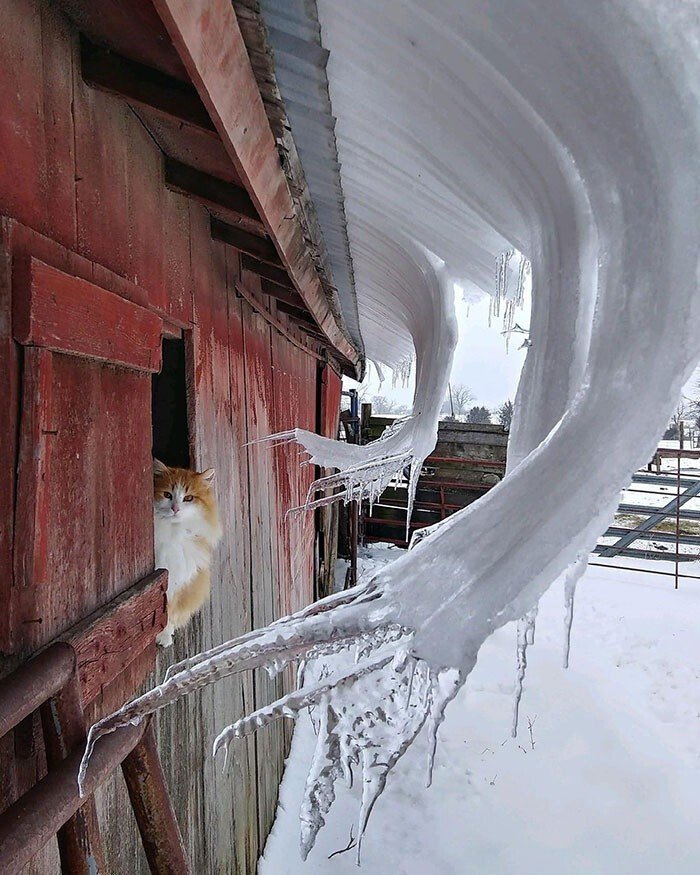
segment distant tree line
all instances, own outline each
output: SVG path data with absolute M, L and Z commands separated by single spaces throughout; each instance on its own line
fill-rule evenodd
M 465 384 L 456 384 L 449 389 L 441 409 L 441 413 L 446 420 L 455 420 L 478 424 L 487 424 L 495 421 L 506 430 L 510 430 L 514 407 L 512 401 L 507 400 L 499 407 L 492 411 L 485 406 L 476 404 L 473 392 Z M 385 395 L 378 394 L 371 397 L 372 410 L 373 414 L 399 416 L 411 414 L 411 407 Z

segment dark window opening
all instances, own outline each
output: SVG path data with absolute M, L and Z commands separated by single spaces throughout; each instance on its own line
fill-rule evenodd
M 190 467 L 185 350 L 184 340 L 164 338 L 162 352 L 162 368 L 160 373 L 154 374 L 152 382 L 152 408 L 153 456 L 170 467 Z

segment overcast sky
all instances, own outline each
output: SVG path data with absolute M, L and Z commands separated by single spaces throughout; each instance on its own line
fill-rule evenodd
M 455 298 L 459 335 L 451 376 L 451 385 L 463 384 L 470 388 L 477 404 L 483 405 L 494 411 L 506 400 L 514 398 L 525 350 L 519 350 L 524 336 L 516 333 L 511 335 L 508 352 L 506 352 L 506 340 L 502 333 L 502 319 L 494 319 L 490 328 L 488 322 L 489 298 L 485 296 L 480 302 L 467 304 L 463 301 L 461 290 L 457 288 Z M 392 388 L 390 370 L 381 388 L 375 368 L 371 366 L 369 378 L 365 381 L 368 386 L 368 400 L 374 395 L 380 394 L 396 399 L 399 403 L 410 405 L 413 395 L 413 379 L 407 387 Z M 516 322 L 526 328 L 529 324 L 529 299 L 517 314 Z M 349 386 L 357 386 L 353 381 L 347 381 Z

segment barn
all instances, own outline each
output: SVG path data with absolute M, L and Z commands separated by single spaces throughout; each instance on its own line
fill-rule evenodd
M 0 797 L 0 868 L 4 872 L 167 872 L 252 873 L 272 821 L 288 737 L 282 727 L 270 727 L 241 745 L 227 775 L 219 775 L 210 756 L 211 730 L 276 697 L 289 678 L 239 675 L 163 714 L 141 736 L 135 752 L 124 751 L 106 768 L 103 786 L 64 827 L 61 812 L 74 812 L 74 788 L 60 764 L 81 742 L 85 726 L 162 677 L 168 665 L 301 607 L 324 591 L 332 558 L 332 537 L 325 512 L 286 514 L 303 501 L 315 468 L 300 466 L 299 448 L 253 443 L 259 438 L 297 426 L 328 436 L 336 436 L 342 375 L 360 375 L 364 354 L 353 320 L 354 295 L 339 197 L 338 163 L 332 135 L 322 139 L 313 166 L 326 168 L 327 204 L 314 200 L 279 91 L 258 3 L 223 0 L 5 0 L 0 40 L 0 382 L 4 414 L 0 423 L 3 499 L 0 509 Z M 225 535 L 214 559 L 212 600 L 166 652 L 156 648 L 155 637 L 166 621 L 167 574 L 154 568 L 152 509 L 152 453 L 170 464 L 216 469 L 216 489 Z M 291 53 L 318 76 L 320 47 L 296 36 Z M 333 240 L 323 239 L 317 210 L 336 210 Z M 178 857 L 172 811 L 181 831 L 187 860 Z M 118 766 L 126 755 L 130 799 Z

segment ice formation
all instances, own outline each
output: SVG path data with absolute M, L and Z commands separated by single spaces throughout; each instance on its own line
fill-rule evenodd
M 314 702 L 319 712 L 319 735 L 302 806 L 302 852 L 307 854 L 334 798 L 334 781 L 358 767 L 364 777 L 360 835 L 390 770 L 427 721 L 434 739 L 446 704 L 471 672 L 483 641 L 499 626 L 525 616 L 548 586 L 576 562 L 568 584 L 571 596 L 582 562 L 613 515 L 619 490 L 651 455 L 678 395 L 700 354 L 700 296 L 698 290 L 700 220 L 700 9 L 697 4 L 666 0 L 371 0 L 318 0 L 334 107 L 363 337 L 369 356 L 395 366 L 416 348 L 416 415 L 378 448 L 338 446 L 299 430 L 294 436 L 322 466 L 346 469 L 409 453 L 416 459 L 429 450 L 454 330 L 437 290 L 453 280 L 468 289 L 492 290 L 494 257 L 514 249 L 529 258 L 533 280 L 531 339 L 516 400 L 507 477 L 476 503 L 456 514 L 370 581 L 177 666 L 164 683 L 93 727 L 89 742 L 229 673 L 301 660 L 330 659 L 330 673 L 224 735 L 224 739 Z M 362 656 L 354 667 L 332 661 L 359 645 Z

